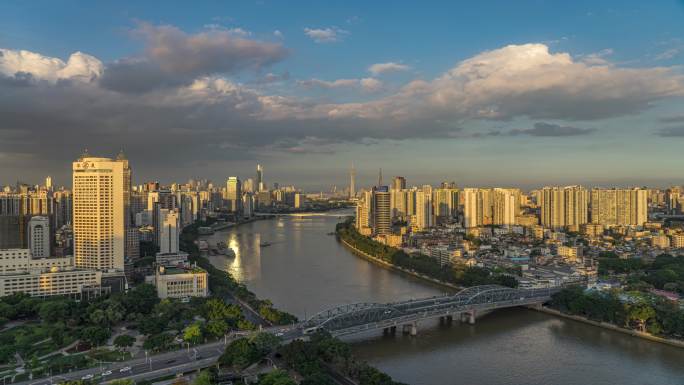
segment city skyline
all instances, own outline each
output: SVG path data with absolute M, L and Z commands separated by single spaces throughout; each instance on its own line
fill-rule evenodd
M 525 188 L 544 185 L 659 186 L 681 184 L 680 150 L 684 136 L 683 96 L 684 2 L 665 1 L 655 5 L 614 1 L 602 3 L 494 2 L 487 5 L 439 3 L 423 7 L 397 3 L 389 16 L 382 4 L 312 4 L 304 8 L 269 2 L 231 4 L 203 3 L 186 13 L 157 3 L 120 2 L 80 8 L 76 3 L 5 3 L 0 8 L 0 129 L 0 182 L 39 181 L 51 174 L 55 185 L 66 185 L 71 171 L 66 166 L 84 147 L 105 155 L 123 149 L 136 166 L 134 180 L 176 181 L 199 177 L 220 181 L 231 175 L 251 176 L 256 162 L 267 168 L 270 181 L 291 182 L 312 191 L 347 185 L 350 162 L 355 163 L 357 187 L 372 185 L 381 166 L 387 175 L 402 175 L 417 184 L 454 179 L 459 186 L 511 186 Z M 49 21 L 34 17 L 39 13 L 51 14 Z

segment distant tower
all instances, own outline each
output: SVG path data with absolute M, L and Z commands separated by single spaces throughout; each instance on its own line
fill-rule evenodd
M 45 181 L 45 185 L 46 189 L 51 191 L 52 189 L 52 178 L 49 176 L 47 176 Z
M 266 190 L 263 179 L 263 167 L 259 164 L 257 165 L 256 178 L 256 186 L 259 192 L 264 191 Z
M 378 184 L 377 186 L 379 187 L 383 185 L 382 170 L 380 167 L 379 171 L 378 180 Z
M 349 194 L 349 198 L 351 199 L 355 198 L 356 194 L 355 185 L 355 178 L 356 174 L 354 166 L 352 161 L 350 172 L 350 179 Z

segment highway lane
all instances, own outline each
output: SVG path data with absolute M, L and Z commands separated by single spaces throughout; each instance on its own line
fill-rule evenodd
M 240 332 L 231 335 L 223 340 L 184 348 L 173 351 L 152 355 L 147 358 L 138 358 L 129 360 L 71 372 L 53 376 L 19 382 L 14 384 L 27 385 L 47 385 L 68 380 L 79 380 L 91 374 L 94 381 L 105 382 L 113 380 L 130 378 L 135 380 L 156 378 L 203 368 L 213 365 L 223 352 L 226 345 L 236 339 L 251 334 L 247 332 Z M 286 343 L 302 337 L 301 330 L 290 326 L 278 326 L 262 329 L 261 331 L 273 334 L 281 338 Z M 108 376 L 101 375 L 107 372 L 112 372 Z M 130 368 L 130 370 L 121 371 L 125 368 Z

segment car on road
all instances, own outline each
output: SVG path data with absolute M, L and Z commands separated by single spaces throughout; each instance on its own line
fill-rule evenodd
M 82 375 L 81 380 L 90 380 L 94 378 L 94 375 L 92 374 L 88 374 L 83 376 Z
M 101 372 L 101 376 L 106 377 L 104 376 L 108 376 L 112 374 L 112 371 L 110 370 L 108 370 L 106 371 L 102 373 Z
M 126 372 L 131 371 L 131 367 L 127 366 L 122 368 L 118 371 L 122 373 Z
M 176 359 L 170 359 L 165 362 L 166 364 L 170 364 L 176 362 Z
M 274 336 L 280 337 L 284 335 L 284 333 L 282 332 L 278 332 L 274 334 L 276 335 Z

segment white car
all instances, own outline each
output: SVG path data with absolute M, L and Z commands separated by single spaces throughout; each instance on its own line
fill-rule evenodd
M 127 372 L 131 370 L 131 367 L 127 366 L 125 367 L 120 369 L 120 370 L 118 371 L 122 373 Z
M 101 376 L 106 377 L 104 376 L 108 376 L 112 374 L 112 372 L 113 371 L 109 370 L 107 371 L 106 371 L 102 373 L 101 372 Z
M 81 376 L 81 380 L 89 380 L 94 378 L 94 375 L 92 374 L 88 374 L 86 375 L 82 377 Z
M 284 335 L 284 333 L 280 332 L 276 333 L 275 332 L 275 336 L 280 337 Z

